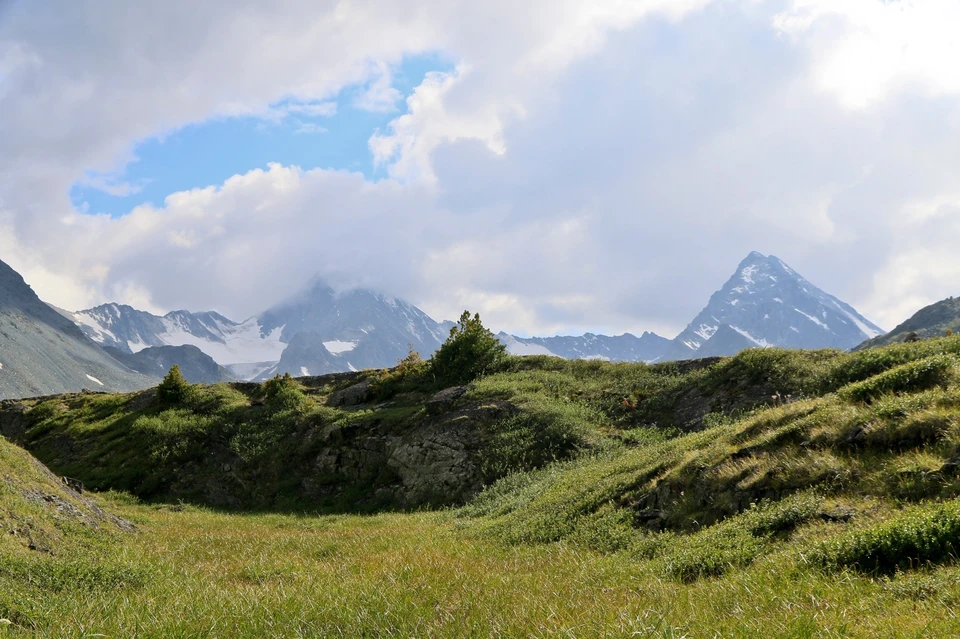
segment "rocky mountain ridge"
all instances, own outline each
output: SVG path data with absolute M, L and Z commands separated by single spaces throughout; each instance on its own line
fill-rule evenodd
M 83 389 L 120 391 L 138 389 L 156 383 L 157 379 L 134 372 L 112 358 L 84 335 L 79 328 L 41 300 L 21 276 L 4 262 L 0 261 L 0 399 L 79 391 Z
M 960 333 L 960 298 L 951 296 L 922 308 L 909 318 L 886 334 L 878 336 L 864 342 L 853 350 L 858 350 L 902 342 L 914 334 L 920 339 L 944 336 L 949 331 L 953 333 Z
M 752 252 L 740 263 L 735 272 L 720 289 L 712 295 L 707 305 L 673 341 L 662 357 L 662 361 L 688 359 L 707 356 L 732 355 L 747 347 L 776 347 L 800 349 L 836 348 L 850 349 L 867 339 L 881 335 L 884 331 L 857 312 L 854 308 L 815 286 L 777 257 Z

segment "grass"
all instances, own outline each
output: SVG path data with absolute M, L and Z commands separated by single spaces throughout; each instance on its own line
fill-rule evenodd
M 366 405 L 347 408 L 326 407 L 325 399 L 357 377 L 193 388 L 177 405 L 162 404 L 148 394 L 66 396 L 29 402 L 23 443 L 59 473 L 75 475 L 109 492 L 87 503 L 66 489 L 22 451 L 0 439 L 0 521 L 13 534 L 0 537 L 0 618 L 11 621 L 0 636 L 215 637 L 437 636 L 570 637 L 943 637 L 960 635 L 960 565 L 957 555 L 960 532 L 960 383 L 954 374 L 960 339 L 949 338 L 856 353 L 753 350 L 723 360 L 653 365 L 512 358 L 438 415 L 423 406 L 433 391 L 412 375 L 363 373 L 382 382 Z M 399 480 L 389 473 L 315 479 L 320 486 L 342 491 L 340 503 L 307 501 L 297 492 L 318 458 L 334 453 L 364 460 L 371 434 L 407 443 L 418 433 L 460 428 L 467 420 L 476 436 L 472 462 L 488 483 L 484 490 L 456 509 L 401 511 L 385 500 L 373 514 L 350 513 L 351 507 Z M 227 512 L 176 502 L 170 488 L 208 482 L 235 475 L 252 499 Z M 136 532 L 122 532 L 96 505 L 136 523 Z
M 665 579 L 656 560 L 641 560 L 625 551 L 607 554 L 565 543 L 510 546 L 462 535 L 448 513 L 429 513 L 309 517 L 226 514 L 190 507 L 179 511 L 118 504 L 112 506 L 139 523 L 139 532 L 119 540 L 108 553 L 83 555 L 71 561 L 80 580 L 69 577 L 51 584 L 25 581 L 0 570 L 0 616 L 15 622 L 5 631 L 9 636 L 208 637 L 334 637 L 338 636 L 461 637 L 633 636 L 648 637 L 872 637 L 951 636 L 960 630 L 953 606 L 960 596 L 960 573 L 953 565 L 927 571 L 923 579 L 896 577 L 878 580 L 854 572 L 837 575 L 805 567 L 795 548 L 781 544 L 765 557 L 718 577 L 690 582 Z M 820 535 L 829 525 L 819 524 L 807 532 Z

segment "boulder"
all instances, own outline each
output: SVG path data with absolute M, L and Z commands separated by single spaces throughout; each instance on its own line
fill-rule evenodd
M 366 402 L 372 399 L 372 392 L 371 383 L 367 380 L 363 381 L 333 393 L 329 397 L 327 401 L 327 405 L 333 407 L 344 407 L 355 406 Z
M 447 411 L 451 409 L 459 398 L 475 387 L 472 383 L 468 385 L 451 387 L 440 391 L 425 402 L 425 408 L 428 415 L 436 415 Z

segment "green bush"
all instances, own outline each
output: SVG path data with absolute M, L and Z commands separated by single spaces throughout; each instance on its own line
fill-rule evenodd
M 422 359 L 417 351 L 411 347 L 406 357 L 398 360 L 397 366 L 384 374 L 373 382 L 373 391 L 376 397 L 386 399 L 394 396 L 399 393 L 417 390 L 427 386 L 431 365 Z
M 575 529 L 569 538 L 571 542 L 604 553 L 613 553 L 631 548 L 639 532 L 633 528 L 633 512 L 610 504 L 606 504 L 595 512 L 583 517 L 578 521 Z
M 791 532 L 798 526 L 816 516 L 822 503 L 822 499 L 810 493 L 802 493 L 774 503 L 764 501 L 745 512 L 691 535 L 677 536 L 664 552 L 662 568 L 665 573 L 682 581 L 692 581 L 702 577 L 721 575 L 730 568 L 748 565 L 756 558 L 772 550 L 771 538 Z
M 437 380 L 445 385 L 455 385 L 467 383 L 485 375 L 497 372 L 504 364 L 507 358 L 506 347 L 487 329 L 482 324 L 478 313 L 471 317 L 468 311 L 464 311 L 460 318 L 458 325 L 452 328 L 449 337 L 431 359 L 431 369 Z
M 589 410 L 578 404 L 565 404 L 539 399 L 529 400 L 525 410 L 497 421 L 487 427 L 485 444 L 481 454 L 484 473 L 488 479 L 494 479 L 512 472 L 531 470 L 551 462 L 569 458 L 585 445 L 586 421 L 591 415 Z
M 823 379 L 822 392 L 830 392 L 852 383 L 862 381 L 906 363 L 940 354 L 951 354 L 960 355 L 960 337 L 948 337 L 939 339 L 932 339 L 917 343 L 896 344 L 880 348 L 874 348 L 849 354 L 837 359 Z
M 685 582 L 693 581 L 704 577 L 721 575 L 730 568 L 748 565 L 766 549 L 766 544 L 763 539 L 752 535 L 747 531 L 723 524 L 709 527 L 698 533 L 686 536 L 678 536 L 665 553 L 663 557 L 662 571 L 667 575 Z
M 943 504 L 916 506 L 897 516 L 881 523 L 865 529 L 851 531 L 816 545 L 808 558 L 814 564 L 829 569 L 853 568 L 865 572 L 891 573 L 899 569 L 915 568 L 928 563 L 937 563 L 955 560 L 960 549 L 960 502 L 952 501 Z
M 951 355 L 936 355 L 901 365 L 867 379 L 847 385 L 838 391 L 841 398 L 851 401 L 869 403 L 885 394 L 922 391 L 937 386 L 945 386 L 951 378 L 957 360 Z
M 278 375 L 264 383 L 264 388 L 266 395 L 266 406 L 272 413 L 289 412 L 303 412 L 308 404 L 308 400 L 300 388 L 299 384 L 287 373 L 282 377 Z
M 176 404 L 183 403 L 188 397 L 190 390 L 190 385 L 183 377 L 178 365 L 173 365 L 165 377 L 159 385 L 157 389 L 157 395 L 161 402 L 169 404 Z

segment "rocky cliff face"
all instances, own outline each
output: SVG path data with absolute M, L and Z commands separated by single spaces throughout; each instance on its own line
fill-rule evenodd
M 103 399 L 101 395 L 82 394 L 0 402 L 0 435 L 32 451 L 58 472 L 77 477 L 94 490 L 122 489 L 146 499 L 181 500 L 222 508 L 311 508 L 347 511 L 443 506 L 463 503 L 482 489 L 485 479 L 481 457 L 485 429 L 492 422 L 516 411 L 507 401 L 468 401 L 461 392 L 444 395 L 429 408 L 376 402 L 362 373 L 339 373 L 334 375 L 299 378 L 300 387 L 330 403 L 330 411 L 320 411 L 316 419 L 294 420 L 279 428 L 264 405 L 263 386 L 252 383 L 234 383 L 233 388 L 247 395 L 249 403 L 239 425 L 221 421 L 212 431 L 175 434 L 175 451 L 152 439 L 136 439 L 143 428 L 123 431 L 128 445 L 105 456 L 88 452 L 102 450 L 106 430 L 100 428 L 47 430 L 33 428 L 44 415 L 63 415 Z M 154 419 L 161 409 L 154 389 L 111 400 L 115 414 L 131 422 Z M 223 434 L 238 427 L 245 432 L 241 438 Z M 217 396 L 210 388 L 207 402 Z

